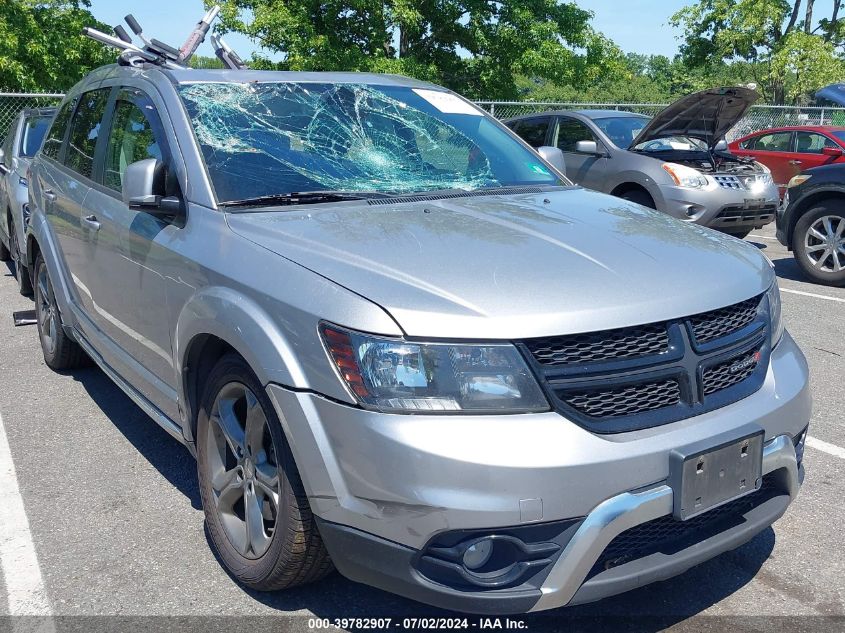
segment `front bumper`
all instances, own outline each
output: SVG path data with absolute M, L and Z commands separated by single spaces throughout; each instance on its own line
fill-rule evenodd
M 715 185 L 700 190 L 671 186 L 659 186 L 662 204 L 658 203 L 658 209 L 667 213 L 674 217 L 724 231 L 736 231 L 761 228 L 774 220 L 780 199 L 776 188 L 773 184 L 757 195 L 745 190 L 725 189 Z
M 439 606 L 465 611 L 518 613 L 596 599 L 674 574 L 743 542 L 779 518 L 798 490 L 799 471 L 791 439 L 808 426 L 810 402 L 806 361 L 788 334 L 772 353 L 765 383 L 755 394 L 724 408 L 664 426 L 613 435 L 595 435 L 553 413 L 489 416 L 390 415 L 365 411 L 307 393 L 295 393 L 273 384 L 268 387 L 290 442 L 314 513 L 321 520 L 321 531 L 338 569 L 348 577 Z M 735 430 L 751 422 L 765 429 L 766 449 L 764 472 L 778 472 L 781 494 L 756 508 L 740 526 L 713 536 L 691 548 L 661 559 L 650 556 L 587 577 L 608 543 L 627 528 L 672 513 L 672 489 L 667 483 L 671 450 Z M 498 531 L 559 524 L 565 527 L 574 521 L 575 527 L 549 539 L 561 546 L 548 565 L 516 587 L 471 592 L 431 581 L 418 572 L 419 554 L 438 536 L 462 530 Z

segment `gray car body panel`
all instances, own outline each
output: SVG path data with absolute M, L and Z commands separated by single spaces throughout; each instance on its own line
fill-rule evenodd
M 506 123 L 543 116 L 550 116 L 554 125 L 554 118 L 573 119 L 584 124 L 598 140 L 599 155 L 564 151 L 567 176 L 579 184 L 597 191 L 617 195 L 632 187 L 644 189 L 653 199 L 656 209 L 676 218 L 707 226 L 715 224 L 719 213 L 727 207 L 744 206 L 748 200 L 762 199 L 764 204 L 775 209 L 779 201 L 778 189 L 773 182 L 767 185 L 761 194 L 753 194 L 749 191 L 722 188 L 714 183 L 702 189 L 679 187 L 661 165 L 672 159 L 654 157 L 617 146 L 596 123 L 594 119 L 612 116 L 647 118 L 634 113 L 611 110 L 598 110 L 568 111 L 563 110 L 538 113 L 508 119 Z M 769 222 L 775 218 L 773 213 Z
M 770 443 L 794 436 L 807 426 L 810 404 L 806 362 L 788 334 L 774 350 L 762 389 L 729 406 L 661 427 L 613 435 L 593 434 L 557 413 L 502 415 L 392 415 L 361 409 L 332 365 L 318 332 L 322 322 L 394 337 L 506 341 L 543 335 L 577 333 L 671 319 L 721 307 L 761 294 L 774 282 L 774 272 L 764 256 L 749 245 L 620 200 L 575 187 L 508 196 L 481 196 L 375 206 L 350 202 L 232 212 L 219 210 L 188 120 L 173 84 L 181 80 L 291 80 L 424 83 L 382 75 L 365 75 L 144 70 L 110 67 L 96 71 L 70 93 L 69 99 L 92 87 L 129 86 L 145 91 L 158 109 L 187 205 L 183 225 L 150 222 L 147 213 L 116 209 L 114 196 L 95 183 L 75 181 L 67 169 L 40 154 L 33 163 L 31 240 L 46 261 L 65 327 L 124 391 L 170 433 L 191 447 L 197 395 L 185 377 L 207 337 L 220 338 L 245 358 L 274 401 L 315 515 L 415 549 L 446 529 L 498 527 L 590 515 L 603 501 L 640 486 L 665 486 L 669 450 L 752 422 L 762 427 Z M 109 214 L 115 222 L 111 257 L 123 257 L 122 269 L 108 282 L 94 235 L 81 233 L 76 255 L 62 245 L 84 214 Z M 45 186 L 64 188 L 79 204 L 59 210 L 42 195 Z M 549 605 L 567 601 L 566 591 L 554 589 Z M 78 281 L 87 276 L 92 282 L 87 299 Z

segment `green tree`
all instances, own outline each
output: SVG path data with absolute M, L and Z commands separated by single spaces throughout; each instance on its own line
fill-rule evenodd
M 224 0 L 221 25 L 223 31 L 237 31 L 259 41 L 266 50 L 282 54 L 283 61 L 275 64 L 258 56 L 252 65 L 297 70 L 345 70 L 401 73 L 441 83 L 473 98 L 515 98 L 518 94 L 516 76 L 540 77 L 560 85 L 586 86 L 622 70 L 622 54 L 613 43 L 590 26 L 592 14 L 573 3 L 556 0 L 380 0 Z
M 115 60 L 116 54 L 102 45 L 81 35 L 81 30 L 85 25 L 109 31 L 110 27 L 96 21 L 88 9 L 91 3 L 87 0 L 0 0 L 0 89 L 7 91 L 63 91 L 70 87 L 93 68 Z
M 802 7 L 802 0 L 699 0 L 674 14 L 670 19 L 670 23 L 684 30 L 684 43 L 681 50 L 684 62 L 693 68 L 707 67 L 722 61 L 742 61 L 747 62 L 767 101 L 781 105 L 788 100 L 796 103 L 805 95 L 841 76 L 842 61 L 836 47 L 841 40 L 842 20 L 839 16 L 841 0 L 834 0 L 831 17 L 814 22 L 814 0 L 807 0 Z

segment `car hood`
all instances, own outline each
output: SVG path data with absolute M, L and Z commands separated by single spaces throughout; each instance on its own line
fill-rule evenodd
M 686 96 L 676 101 L 654 116 L 640 132 L 629 147 L 634 147 L 642 143 L 671 136 L 685 136 L 705 141 L 712 149 L 743 116 L 760 95 L 754 90 L 742 87 L 725 87 L 706 90 Z
M 357 202 L 226 214 L 232 231 L 275 253 L 293 261 L 378 304 L 392 316 L 407 335 L 444 338 L 511 339 L 601 330 L 686 316 L 742 301 L 765 291 L 774 277 L 771 266 L 755 247 L 735 239 L 604 194 L 577 188 L 535 194 L 469 197 L 445 200 L 372 205 Z

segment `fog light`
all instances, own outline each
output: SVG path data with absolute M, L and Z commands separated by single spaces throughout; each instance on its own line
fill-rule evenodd
M 463 556 L 463 563 L 465 567 L 471 570 L 477 570 L 483 567 L 490 559 L 493 552 L 493 541 L 489 539 L 483 539 L 474 543 L 467 548 Z

